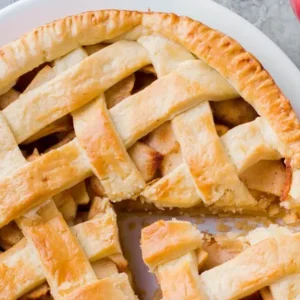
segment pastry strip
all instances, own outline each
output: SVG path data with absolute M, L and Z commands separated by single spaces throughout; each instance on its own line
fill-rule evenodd
M 32 244 L 23 239 L 17 244 L 5 252 L 0 254 L 0 272 L 1 276 L 0 289 L 0 299 L 16 299 L 39 285 L 46 280 L 43 268 L 37 253 Z M 88 259 L 94 261 L 114 254 L 120 252 L 120 247 L 117 232 L 116 215 L 108 209 L 102 216 L 98 216 L 94 219 L 77 225 L 71 228 L 79 243 L 84 250 Z
M 264 287 L 270 285 L 270 290 L 274 299 L 295 299 L 299 295 L 298 288 L 300 269 L 300 259 L 298 253 L 300 238 L 300 233 L 293 234 L 286 228 L 272 225 L 268 228 L 259 228 L 251 232 L 246 236 L 237 238 L 234 242 L 233 249 L 238 249 L 236 253 L 225 255 L 222 259 L 222 252 L 213 247 L 209 251 L 206 267 L 210 265 L 208 261 L 212 254 L 212 261 L 216 260 L 217 266 L 207 270 L 199 275 L 197 268 L 198 264 L 194 249 L 189 248 L 190 240 L 185 229 L 193 224 L 188 222 L 172 220 L 170 221 L 158 221 L 146 227 L 142 231 L 141 247 L 144 261 L 149 266 L 151 271 L 156 275 L 163 292 L 163 299 L 174 299 L 176 295 L 180 295 L 180 299 L 203 299 L 208 300 L 225 299 L 229 300 L 240 299 L 250 295 Z M 160 259 L 157 264 L 151 265 L 147 260 L 151 252 L 157 254 Z M 180 239 L 180 248 L 174 247 L 174 232 L 176 232 L 175 244 Z M 208 236 L 204 240 L 208 250 L 211 242 Z M 167 260 L 168 252 L 171 248 L 172 256 Z M 150 246 L 155 242 L 159 246 L 154 249 Z M 233 242 L 232 238 L 228 242 L 227 247 Z M 194 227 L 194 232 L 202 235 Z M 223 244 L 226 249 L 226 237 Z M 203 248 L 199 245 L 200 252 Z
M 8 176 L 0 180 L 0 191 L 3 196 L 0 202 L 0 227 L 19 217 L 31 208 L 43 202 L 52 196 L 70 187 L 92 175 L 89 163 L 77 144 L 75 140 L 62 147 L 46 154 L 32 162 L 26 164 L 15 172 L 12 176 Z
M 20 166 L 26 164 L 26 160 L 22 154 L 16 142 L 4 117 L 0 111 L 0 136 L 1 140 L 0 155 L 0 178 L 3 178 L 20 168 Z
M 300 259 L 299 254 L 300 234 L 296 234 L 291 236 L 283 236 L 276 239 L 272 238 L 268 238 L 252 246 L 241 253 L 234 258 L 227 262 L 210 270 L 204 272 L 200 276 L 202 282 L 210 299 L 240 299 L 254 292 L 267 285 L 271 284 L 280 278 L 300 272 Z
M 269 286 L 269 291 L 274 299 L 271 300 L 292 299 L 296 299 L 300 294 L 300 271 L 296 274 L 288 275 L 276 281 Z M 268 228 L 258 228 L 252 231 L 246 236 L 246 240 L 252 245 L 254 245 L 266 239 L 271 238 L 275 238 L 278 242 L 282 242 L 277 238 L 288 236 L 293 236 L 293 233 L 288 229 L 284 227 L 279 227 L 275 225 L 272 225 Z
M 28 241 L 36 252 L 43 268 L 44 273 L 53 295 L 56 299 L 70 293 L 78 287 L 94 281 L 97 279 L 95 274 L 84 252 L 78 243 L 77 240 L 70 230 L 69 227 L 56 207 L 52 199 L 50 199 L 38 207 L 35 208 L 16 220 Z M 24 159 L 17 168 L 28 165 L 20 150 L 16 149 L 15 153 L 7 158 L 9 162 L 19 158 L 20 156 Z M 11 136 L 9 128 L 5 128 L 4 135 L 8 137 L 7 142 L 12 147 L 18 147 L 15 141 Z M 6 147 L 0 149 L 0 154 L 7 150 Z M 5 120 L 1 119 L 1 124 L 5 125 Z M 36 155 L 38 160 L 38 153 Z
M 54 298 L 59 298 L 69 294 L 80 286 L 93 282 L 97 279 L 90 264 L 86 255 L 73 234 L 52 200 L 45 203 L 35 212 L 35 218 L 31 215 L 25 215 L 18 219 L 17 222 L 24 234 L 29 244 L 31 244 L 36 252 L 37 256 L 41 263 L 45 277 L 51 289 L 51 292 Z
M 222 100 L 234 98 L 238 95 L 233 88 L 217 73 L 202 62 L 196 60 L 183 62 L 177 69 L 167 75 L 162 77 L 140 92 L 129 97 L 110 109 L 110 115 L 123 142 L 127 148 L 134 144 L 137 140 L 144 136 L 166 121 L 171 119 L 180 113 L 191 108 L 197 104 L 209 100 Z
M 140 44 L 147 49 L 150 59 L 155 69 L 158 79 L 166 75 L 178 68 L 180 64 L 185 61 L 191 60 L 195 60 L 195 58 L 190 51 L 183 47 L 179 44 L 171 40 L 165 38 L 161 36 L 153 34 L 154 35 L 150 35 L 142 36 L 136 41 Z
M 257 118 L 256 120 L 237 126 L 230 130 L 221 138 L 236 166 L 240 174 L 241 173 L 260 160 L 278 160 L 282 158 L 280 151 L 284 151 L 282 143 L 278 139 L 275 134 L 265 121 L 261 118 Z
M 110 300 L 135 300 L 139 299 L 135 296 L 131 286 L 130 285 L 128 277 L 126 274 L 122 273 L 123 274 L 117 274 L 110 277 L 104 278 L 94 283 L 85 286 L 80 288 L 70 295 L 65 299 L 70 300 L 76 299 L 77 300 L 103 299 Z
M 89 12 L 76 16 L 67 17 L 35 29 L 23 36 L 23 38 L 12 42 L 2 47 L 2 54 L 0 62 L 3 72 L 0 83 L 0 90 L 6 88 L 20 76 L 26 73 L 47 61 L 49 62 L 68 53 L 82 45 L 89 45 L 98 43 L 104 40 L 111 39 L 131 29 L 140 23 L 142 15 L 137 12 L 109 10 Z
M 201 289 L 198 272 L 197 263 L 197 259 L 195 251 L 193 251 L 185 254 L 174 260 L 172 260 L 164 264 L 158 266 L 155 273 L 161 288 L 163 296 L 163 299 L 167 300 L 178 299 L 186 299 L 201 300 L 205 299 L 202 294 Z
M 119 201 L 123 199 L 130 199 L 138 195 L 145 186 L 145 182 L 140 173 L 132 161 L 114 127 L 107 109 L 103 95 L 87 105 L 73 113 L 74 125 L 75 131 L 78 141 L 88 157 L 93 171 L 100 180 L 110 200 L 115 201 Z
M 185 63 L 179 68 L 150 86 L 143 91 L 126 99 L 110 110 L 111 117 L 121 138 L 127 147 L 132 143 L 156 127 L 162 122 L 174 116 L 187 108 L 187 104 L 194 105 L 198 102 L 211 97 L 215 99 L 227 99 L 236 95 L 235 91 L 216 73 L 204 64 L 199 61 L 192 61 Z M 92 174 L 89 166 L 85 157 L 77 146 L 76 139 L 68 144 L 60 148 L 48 153 L 39 159 L 31 163 L 16 171 L 11 177 L 3 179 L 0 183 L 0 191 L 5 189 L 6 193 L 0 204 L 0 217 L 3 210 L 4 218 L 0 222 L 4 225 L 14 218 L 16 218 L 30 208 L 40 203 L 51 196 L 77 183 Z M 168 83 L 174 83 L 168 99 L 161 99 L 163 93 L 157 94 L 155 83 L 162 84 L 162 88 L 171 87 Z M 184 89 L 191 83 L 195 87 L 184 92 Z M 165 102 L 164 109 L 158 108 L 162 100 Z M 18 183 L 21 177 L 23 182 L 21 191 Z M 32 177 L 37 179 L 32 187 Z M 209 75 L 203 76 L 205 71 L 209 71 Z M 128 141 L 126 137 L 127 133 L 131 139 Z M 73 68 L 79 68 L 80 63 Z M 33 92 L 37 91 L 44 86 L 32 91 Z M 152 106 L 155 111 L 150 111 Z M 108 47 L 99 52 L 105 51 Z M 207 90 L 206 85 L 210 87 Z M 10 203 L 14 203 L 13 207 Z M 74 69 L 72 68 L 66 72 Z M 184 85 L 180 87 L 181 83 Z
M 11 129 L 14 136 L 19 144 L 47 125 L 82 106 L 86 104 L 119 81 L 144 66 L 150 63 L 146 50 L 136 42 L 120 41 L 97 52 L 66 71 L 57 76 L 53 79 L 39 87 L 20 96 L 18 100 L 14 102 L 4 109 L 3 113 Z
M 298 296 L 299 298 L 300 292 L 300 271 L 299 274 L 295 274 L 287 276 L 270 285 L 270 291 L 274 300 L 291 299 L 297 299 Z
M 176 207 L 185 208 L 192 207 L 202 202 L 201 198 L 200 198 L 187 165 L 184 163 L 177 167 L 172 171 L 168 174 L 156 181 L 152 184 L 146 187 L 141 194 L 142 199 L 147 202 L 154 203 L 156 206 L 161 208 L 166 207 Z
M 262 159 L 279 159 L 285 150 L 284 146 L 280 142 L 271 128 L 260 118 L 255 119 L 257 120 L 236 127 L 230 130 L 224 135 L 220 139 L 223 143 L 227 152 L 239 171 L 240 171 Z M 191 207 L 203 201 L 201 196 L 197 190 L 191 175 L 186 164 L 181 164 L 168 174 L 147 187 L 141 194 L 145 201 L 153 203 L 159 207 Z M 194 141 L 200 132 L 204 132 L 204 125 L 196 131 L 187 154 L 190 156 L 195 153 L 190 149 L 207 151 L 207 154 L 211 152 L 213 148 L 207 146 L 207 139 L 212 139 L 213 135 L 215 140 L 219 140 L 215 133 L 215 127 L 210 116 L 210 127 L 211 131 L 206 137 L 198 138 L 200 144 L 196 148 Z M 220 158 L 219 152 L 212 156 L 213 163 L 207 164 L 210 167 L 203 169 L 198 166 L 199 162 L 203 162 L 203 158 L 196 160 L 198 164 L 191 163 L 191 166 L 197 167 L 197 170 L 212 170 L 216 157 Z M 231 206 L 229 202 L 220 201 L 214 204 L 224 208 Z M 240 202 L 238 206 L 242 209 L 249 207 L 246 200 L 245 203 Z M 178 127 L 180 131 L 188 130 L 186 126 L 178 123 Z M 200 123 L 196 119 L 196 124 L 190 127 L 191 133 Z M 181 115 L 190 116 L 195 108 Z M 181 114 L 172 121 L 175 130 L 176 119 L 180 120 Z M 208 176 L 209 180 L 218 174 L 214 172 Z M 186 131 L 181 138 L 187 138 Z M 191 122 L 191 118 L 187 117 L 187 122 Z M 220 149 L 223 147 L 218 142 Z M 246 199 L 242 196 L 240 200 Z M 204 119 L 207 124 L 208 120 Z M 298 186 L 295 191 L 299 190 Z M 221 166 L 218 170 L 222 170 Z M 221 181 L 223 184 L 223 177 Z
M 222 201 L 225 207 L 240 207 L 255 206 L 257 203 L 243 183 L 239 180 L 236 168 L 227 153 L 216 131 L 211 110 L 208 102 L 205 102 L 179 115 L 172 120 L 172 126 L 176 137 L 180 145 L 183 158 L 188 166 L 199 195 L 208 206 L 218 201 Z
M 156 276 L 161 288 L 163 295 L 163 299 L 169 300 L 174 299 L 193 299 L 202 300 L 202 294 L 199 280 L 197 259 L 195 250 L 201 249 L 203 235 L 189 222 L 173 220 L 169 221 L 160 220 L 142 229 L 141 247 L 143 259 L 150 269 Z
M 234 40 L 226 35 L 203 24 L 186 17 L 180 17 L 170 14 L 165 14 L 153 13 L 153 14 L 143 14 L 142 25 L 166 37 L 179 43 L 209 65 L 230 82 L 239 93 L 247 102 L 253 106 L 260 116 L 264 118 L 278 136 L 280 140 L 286 144 L 291 151 L 288 158 L 292 158 L 292 166 L 296 169 L 300 168 L 300 123 L 288 100 L 282 93 L 272 78 L 259 62 L 239 44 Z
M 202 243 L 202 236 L 198 230 L 189 222 L 178 221 L 174 220 L 170 221 L 166 221 L 160 220 L 143 229 L 142 231 L 141 246 L 143 258 L 146 264 L 153 270 L 159 265 L 171 260 L 179 257 L 185 253 L 192 251 L 200 247 Z

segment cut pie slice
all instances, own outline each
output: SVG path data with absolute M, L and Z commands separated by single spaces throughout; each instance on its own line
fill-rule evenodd
M 159 221 L 150 225 L 142 230 L 141 247 L 144 261 L 155 275 L 162 290 L 163 299 L 173 299 L 180 295 L 180 299 L 239 299 L 248 296 L 265 287 L 269 287 L 270 299 L 296 299 L 300 292 L 297 287 L 300 283 L 300 264 L 298 250 L 300 239 L 300 235 L 292 232 L 285 228 L 272 225 L 268 228 L 260 228 L 250 232 L 247 236 L 234 238 L 229 236 L 222 239 L 206 236 L 195 229 L 191 223 L 173 220 L 171 221 Z M 156 249 L 151 249 L 150 241 L 155 238 L 160 247 Z M 200 274 L 198 273 L 199 257 L 203 260 Z M 172 256 L 167 255 L 172 248 Z M 176 240 L 172 237 L 176 231 Z M 155 262 L 150 258 L 156 257 Z M 198 253 L 207 253 L 201 255 Z

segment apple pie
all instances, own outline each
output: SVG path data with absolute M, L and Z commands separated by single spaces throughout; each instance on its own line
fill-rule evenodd
M 0 190 L 2 195 L 0 202 L 0 299 L 137 299 L 134 279 L 120 245 L 117 218 L 117 213 L 128 212 L 134 214 L 141 211 L 201 214 L 220 214 L 262 216 L 296 226 L 300 210 L 300 124 L 292 107 L 263 66 L 233 39 L 192 19 L 164 13 L 105 10 L 71 16 L 37 28 L 0 49 Z M 141 244 L 145 262 L 155 274 L 161 287 L 163 299 L 239 299 L 257 292 L 271 299 L 298 299 L 300 262 L 298 253 L 299 235 L 281 227 L 254 230 L 249 235 L 230 240 L 235 251 L 225 250 L 215 237 L 200 232 L 189 223 L 175 220 L 156 222 L 143 230 Z

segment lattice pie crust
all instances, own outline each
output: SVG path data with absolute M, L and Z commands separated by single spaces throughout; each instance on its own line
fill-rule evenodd
M 91 12 L 65 18 L 38 28 L 0 49 L 0 193 L 0 246 L 3 251 L 0 255 L 0 299 L 45 299 L 50 296 L 59 299 L 136 299 L 129 269 L 121 249 L 115 210 L 162 210 L 168 208 L 174 211 L 262 215 L 281 219 L 288 223 L 297 223 L 300 206 L 300 124 L 290 104 L 258 61 L 231 38 L 196 21 L 170 14 L 110 10 Z M 163 299 L 239 299 L 257 292 L 271 299 L 298 299 L 300 265 L 298 251 L 299 235 L 274 225 L 267 229 L 258 229 L 231 242 L 239 250 L 230 251 L 216 238 L 200 233 L 190 223 L 176 220 L 157 222 L 143 229 L 141 243 L 144 260 L 160 283 Z M 217 249 L 226 259 L 214 261 Z
M 171 221 L 158 221 L 143 229 L 142 233 L 141 244 L 144 261 L 156 276 L 162 290 L 163 299 L 240 299 L 259 291 L 263 299 L 298 299 L 300 294 L 300 258 L 299 253 L 300 233 L 291 233 L 287 228 L 272 225 L 268 228 L 260 228 L 252 231 L 245 237 L 236 237 L 232 235 L 216 237 L 206 236 L 200 232 L 189 222 L 173 220 Z M 253 299 L 260 299 L 253 295 Z

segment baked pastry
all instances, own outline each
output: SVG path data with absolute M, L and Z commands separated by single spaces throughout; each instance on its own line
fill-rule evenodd
M 211 237 L 199 232 L 190 222 L 173 220 L 171 221 L 159 221 L 150 225 L 142 230 L 141 244 L 144 261 L 156 276 L 162 290 L 162 299 L 240 299 L 247 296 L 252 295 L 252 299 L 260 299 L 255 292 L 259 291 L 264 299 L 298 299 L 300 292 L 300 263 L 298 251 L 300 240 L 300 233 L 292 233 L 288 229 L 274 225 L 267 228 L 259 228 L 252 231 L 246 236 L 242 237 L 225 236 L 221 237 Z
M 300 124 L 289 102 L 282 94 L 272 79 L 255 58 L 232 39 L 194 20 L 169 14 L 110 10 L 85 13 L 65 18 L 35 29 L 19 39 L 1 48 L 0 67 L 0 137 L 2 141 L 0 149 L 0 245 L 5 252 L 0 255 L 0 299 L 36 299 L 50 292 L 54 298 L 81 299 L 135 299 L 126 260 L 121 251 L 114 208 L 129 210 L 174 208 L 213 213 L 218 212 L 261 214 L 285 218 L 287 223 L 297 223 L 300 199 Z M 201 235 L 189 225 L 185 225 L 186 237 L 176 245 L 191 267 L 195 260 L 194 250 L 201 247 Z M 234 289 L 228 292 L 228 298 L 239 298 Z M 193 268 L 188 275 L 198 279 L 197 273 Z M 154 264 L 164 263 L 159 253 Z M 178 259 L 169 253 L 167 259 Z

